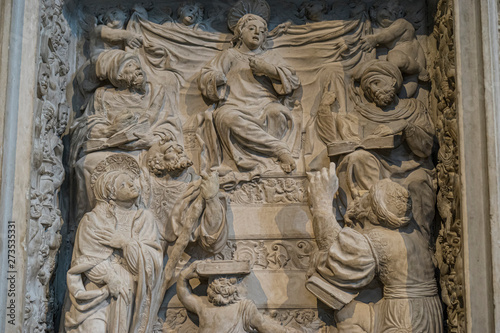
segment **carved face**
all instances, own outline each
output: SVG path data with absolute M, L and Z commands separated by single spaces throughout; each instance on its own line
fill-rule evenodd
M 241 36 L 242 41 L 250 50 L 254 50 L 262 46 L 265 40 L 267 33 L 267 28 L 266 24 L 260 21 L 256 20 L 249 20 L 242 29 Z
M 314 2 L 306 2 L 302 4 L 304 12 L 304 13 L 307 19 L 312 20 L 310 21 L 318 22 L 322 20 L 323 18 L 324 11 L 325 9 L 323 4 L 322 3 Z
M 231 304 L 236 302 L 240 300 L 239 292 L 236 278 L 219 278 L 212 281 L 209 286 L 207 290 L 207 294 L 209 302 L 217 306 L 222 306 Z
M 185 170 L 193 164 L 184 152 L 183 146 L 174 141 L 170 141 L 162 144 L 161 143 L 157 143 L 152 146 L 148 152 L 147 163 L 150 171 L 158 176 L 163 176 L 167 172 L 172 172 L 176 173 Z
M 42 64 L 39 69 L 38 78 L 38 93 L 39 97 L 45 96 L 48 92 L 50 81 L 50 69 L 48 64 Z
M 381 3 L 376 7 L 374 11 L 375 11 L 373 19 L 377 22 L 380 27 L 386 28 L 389 26 L 402 15 L 399 5 L 393 1 L 385 3 Z
M 189 5 L 186 5 L 182 7 L 179 11 L 179 21 L 181 21 L 184 25 L 188 26 L 196 23 L 200 21 L 202 18 L 203 13 L 201 8 L 197 5 L 193 4 Z
M 365 92 L 367 97 L 379 107 L 385 107 L 391 104 L 394 100 L 396 96 L 396 90 L 395 86 L 396 80 L 390 76 L 382 75 L 374 75 L 367 83 Z
M 139 192 L 138 188 L 135 183 L 134 179 L 128 174 L 122 174 L 117 177 L 114 184 L 115 190 L 115 200 L 118 202 L 129 202 L 138 198 Z
M 145 74 L 139 62 L 135 59 L 131 59 L 125 63 L 122 70 L 120 74 L 121 80 L 125 81 L 127 87 L 137 89 L 143 91 L 145 87 Z
M 126 17 L 125 12 L 117 8 L 114 8 L 105 13 L 104 22 L 108 27 L 115 29 L 122 29 L 126 20 Z

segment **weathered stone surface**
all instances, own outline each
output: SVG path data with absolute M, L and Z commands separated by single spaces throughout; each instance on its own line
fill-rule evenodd
M 246 0 L 229 2 L 173 3 L 97 2 L 89 0 L 79 2 L 41 1 L 39 62 L 32 94 L 37 103 L 33 123 L 34 132 L 28 229 L 23 328 L 27 331 L 83 331 L 178 332 L 202 330 L 259 331 L 350 332 L 360 327 L 367 332 L 382 332 L 391 329 L 442 332 L 441 300 L 446 308 L 447 331 L 466 331 L 467 296 L 464 291 L 480 287 L 468 285 L 463 273 L 470 261 L 463 248 L 469 239 L 463 225 L 470 217 L 462 216 L 463 192 L 459 159 L 460 131 L 457 96 L 452 2 L 349 1 L 317 2 Z M 196 275 L 196 262 L 206 260 L 245 261 L 252 272 L 233 281 L 229 274 L 207 278 Z M 237 297 L 221 308 L 204 299 L 206 290 L 237 287 L 247 300 Z M 337 297 L 328 307 L 317 300 L 328 294 Z M 430 247 L 434 252 L 440 279 L 436 281 Z M 140 319 L 131 309 L 145 306 Z M 322 169 L 332 162 L 338 163 L 335 170 Z M 126 191 L 138 194 L 124 201 Z M 441 299 L 437 296 L 437 283 L 441 288 Z M 197 304 L 208 304 L 205 312 Z M 247 319 L 237 321 L 243 311 Z

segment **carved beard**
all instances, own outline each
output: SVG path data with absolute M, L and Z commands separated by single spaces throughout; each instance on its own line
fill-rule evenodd
M 180 174 L 184 170 L 190 167 L 193 163 L 186 155 L 182 154 L 177 156 L 174 160 L 170 161 L 166 161 L 161 157 L 156 157 L 148 161 L 149 167 L 149 171 L 154 174 L 158 177 L 162 177 L 166 175 L 166 173 Z
M 393 86 L 388 88 L 380 88 L 376 90 L 375 91 L 370 89 L 370 96 L 373 101 L 377 106 L 381 107 L 385 107 L 391 104 L 394 100 L 396 96 Z
M 167 162 L 163 162 L 164 168 L 167 172 L 177 171 L 181 171 L 186 169 L 192 165 L 193 165 L 193 163 L 187 156 L 183 154 L 184 155 L 177 155 L 176 159 L 172 161 Z
M 144 93 L 146 89 L 146 82 L 144 78 L 144 73 L 141 72 L 142 75 L 139 75 L 139 73 L 132 73 L 128 75 L 125 76 L 124 79 L 127 84 L 129 88 L 141 93 Z

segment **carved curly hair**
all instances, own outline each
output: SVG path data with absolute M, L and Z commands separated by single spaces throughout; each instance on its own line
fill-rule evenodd
M 241 300 L 242 298 L 239 294 L 238 279 L 233 277 L 234 278 L 218 278 L 213 280 L 209 285 L 207 290 L 208 300 L 211 303 L 216 306 L 223 306 L 235 303 Z

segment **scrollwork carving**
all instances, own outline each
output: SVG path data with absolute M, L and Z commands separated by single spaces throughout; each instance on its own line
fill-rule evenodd
M 227 194 L 234 205 L 251 205 L 255 204 L 272 205 L 306 204 L 307 200 L 307 195 L 305 189 L 306 178 L 304 177 L 297 178 L 285 177 L 278 177 L 274 178 L 262 178 L 254 182 L 244 183 L 239 185 L 232 191 Z
M 453 1 L 441 0 L 438 4 L 432 37 L 434 38 L 436 47 L 433 51 L 439 54 L 434 61 L 431 70 L 431 80 L 433 84 L 431 92 L 431 100 L 437 111 L 437 135 L 440 146 L 438 153 L 437 180 L 439 188 L 437 198 L 437 208 L 442 221 L 436 244 L 436 256 L 440 273 L 441 294 L 443 301 L 446 306 L 448 332 L 465 332 L 465 310 L 463 264 L 462 225 L 460 209 L 461 188 L 460 184 L 459 171 L 460 164 L 458 146 L 458 128 L 455 98 L 456 91 L 455 84 L 456 70 L 455 59 L 456 53 L 454 43 L 454 6 Z
M 54 291 L 51 283 L 56 266 L 56 258 L 61 242 L 60 232 L 63 222 L 59 205 L 59 191 L 65 176 L 65 170 L 63 164 L 63 144 L 61 137 L 65 131 L 70 110 L 65 96 L 69 74 L 70 28 L 62 12 L 62 3 L 58 1 L 46 0 L 41 2 L 40 12 L 41 22 L 41 35 L 37 90 L 37 109 L 34 116 L 34 134 L 31 181 L 29 235 L 27 242 L 28 259 L 26 277 L 26 293 L 23 330 L 30 332 L 54 331 L 54 320 L 57 304 L 54 298 Z

